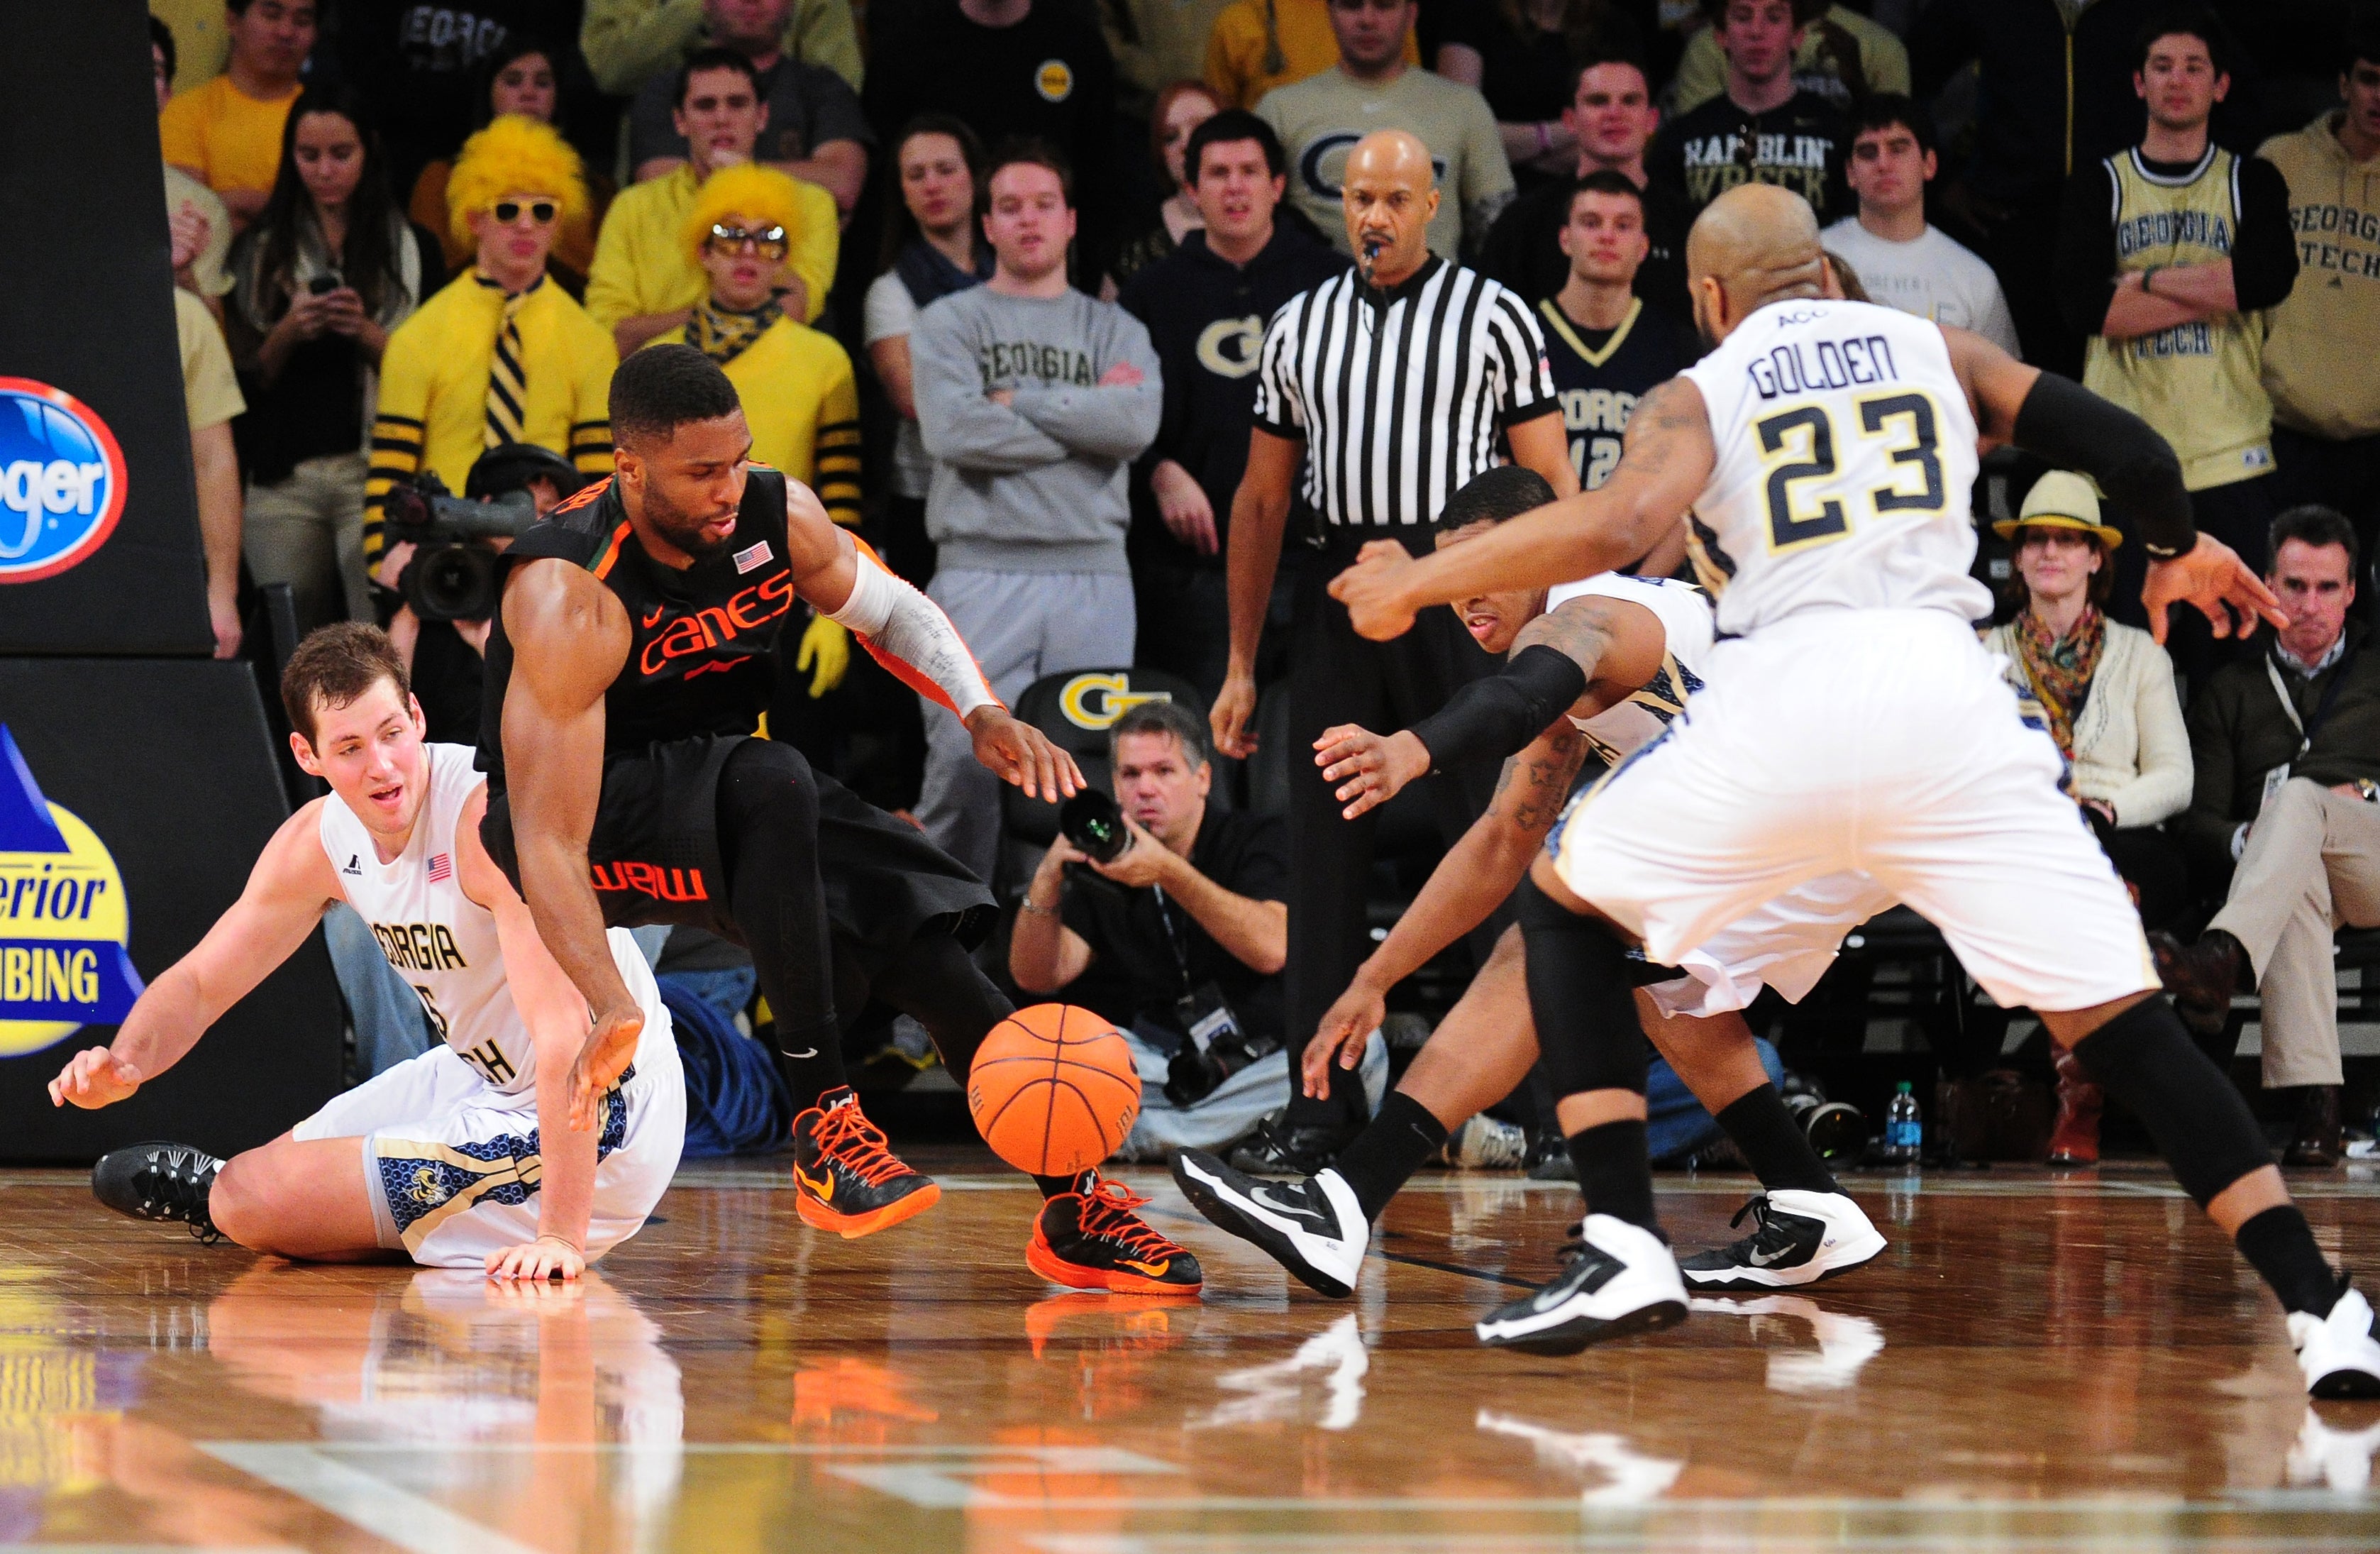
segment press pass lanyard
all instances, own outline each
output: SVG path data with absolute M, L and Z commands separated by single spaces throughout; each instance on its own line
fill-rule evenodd
M 1152 884 L 1160 923 L 1178 967 L 1184 997 L 1189 996 L 1193 989 L 1184 949 L 1171 920 L 1168 899 L 1161 886 Z
M 2270 651 L 2265 655 L 2268 676 L 2286 714 L 2301 734 L 2302 739 L 2297 759 L 2302 759 L 2311 749 L 2313 739 L 2333 710 L 2336 701 L 2346 682 L 2360 644 L 2350 644 L 2342 654 L 2336 666 L 2336 674 L 2330 686 L 2326 687 L 2310 721 L 2301 717 L 2289 695 L 2277 659 Z

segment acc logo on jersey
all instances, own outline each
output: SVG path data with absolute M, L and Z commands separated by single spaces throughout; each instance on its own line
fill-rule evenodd
M 1227 379 L 1240 379 L 1257 370 L 1265 331 L 1265 321 L 1255 314 L 1241 318 L 1217 320 L 1205 327 L 1196 344 L 1196 358 L 1208 371 Z
M 1087 731 L 1106 730 L 1133 707 L 1146 703 L 1172 700 L 1170 691 L 1138 692 L 1131 690 L 1127 674 L 1087 673 L 1070 679 L 1060 692 L 1060 710 L 1069 722 Z
M 1036 90 L 1044 100 L 1053 103 L 1065 101 L 1071 94 L 1075 84 L 1075 76 L 1071 67 L 1062 60 L 1052 58 L 1041 63 L 1038 67 L 1035 79 Z
M 112 432 L 97 414 L 63 391 L 31 380 L 0 376 L 0 584 L 35 581 L 62 573 L 87 558 L 107 540 L 124 511 L 128 478 L 126 460 Z
M 51 1046 L 90 1024 L 115 1024 L 126 1016 L 144 987 L 128 956 L 128 908 L 120 871 L 103 843 L 82 819 L 44 799 L 6 725 L 0 723 L 0 1056 L 18 1056 Z

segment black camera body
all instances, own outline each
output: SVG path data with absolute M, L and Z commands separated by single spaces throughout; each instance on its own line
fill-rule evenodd
M 534 498 L 526 491 L 516 491 L 487 503 L 455 499 L 436 474 L 425 472 L 410 482 L 392 486 L 382 504 L 386 544 L 413 543 L 418 549 L 398 579 L 398 591 L 422 621 L 489 620 L 498 604 L 499 556 L 482 541 L 516 539 L 538 519 Z

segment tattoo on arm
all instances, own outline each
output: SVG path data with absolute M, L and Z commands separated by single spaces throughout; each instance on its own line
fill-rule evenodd
M 1584 764 L 1588 746 L 1585 738 L 1564 717 L 1519 754 L 1506 760 L 1488 810 L 1524 832 L 1539 840 L 1549 832 L 1567 799 L 1572 783 Z
M 1590 596 L 1568 601 L 1537 616 L 1525 626 L 1515 640 L 1512 651 L 1515 653 L 1532 645 L 1549 646 L 1576 663 L 1591 684 L 1597 678 L 1598 664 L 1610 647 L 1617 628 L 1609 605 L 1599 598 Z
M 1699 395 L 1682 380 L 1672 379 L 1656 387 L 1643 398 L 1630 417 L 1619 469 L 1647 477 L 1661 474 L 1674 456 L 1681 435 L 1699 431 L 1707 436 L 1707 423 L 1699 402 Z

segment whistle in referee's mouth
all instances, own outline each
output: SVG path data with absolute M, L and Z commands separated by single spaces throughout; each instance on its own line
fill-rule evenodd
M 1365 238 L 1362 247 L 1362 267 L 1367 283 L 1377 262 L 1378 257 L 1387 245 L 1385 240 L 1377 237 Z

